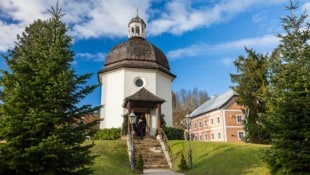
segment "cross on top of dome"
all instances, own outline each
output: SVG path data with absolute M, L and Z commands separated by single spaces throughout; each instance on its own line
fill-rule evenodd
M 146 36 L 146 25 L 143 19 L 139 17 L 138 13 L 138 9 L 137 8 L 137 13 L 136 17 L 132 18 L 128 24 L 128 38 L 136 37 L 140 37 L 145 38 Z

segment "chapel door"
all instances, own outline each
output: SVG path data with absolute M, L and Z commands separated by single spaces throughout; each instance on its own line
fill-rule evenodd
M 151 124 L 151 116 L 149 112 L 148 111 L 145 111 L 141 112 L 135 112 L 135 114 L 137 117 L 137 131 L 139 136 L 149 136 L 150 134 L 150 130 L 152 125 Z

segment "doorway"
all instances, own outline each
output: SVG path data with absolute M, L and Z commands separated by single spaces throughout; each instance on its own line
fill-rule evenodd
M 146 136 L 150 136 L 151 124 L 151 114 L 150 116 L 149 112 L 144 112 L 146 111 L 141 112 L 137 111 L 138 112 L 134 112 L 137 117 L 136 124 L 135 123 L 136 128 L 135 126 L 136 135 L 142 137 Z

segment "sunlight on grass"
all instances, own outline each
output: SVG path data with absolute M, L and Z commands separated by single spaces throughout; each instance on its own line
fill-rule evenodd
M 190 170 L 184 172 L 189 175 L 193 174 L 198 175 L 202 174 L 219 175 L 248 175 L 252 174 L 261 175 L 266 175 L 270 174 L 266 164 L 265 164 L 261 158 L 263 153 L 261 152 L 269 147 L 264 145 L 246 144 L 241 144 L 219 143 L 202 142 L 192 141 L 193 166 L 195 166 Z M 177 166 L 180 161 L 180 155 L 183 153 L 187 160 L 188 150 L 188 142 L 184 141 L 171 141 L 173 147 L 174 167 L 175 170 L 178 170 Z
M 184 172 L 187 175 L 270 175 L 269 170 L 261 158 L 263 154 L 263 150 L 267 149 L 270 146 L 251 144 L 241 144 L 201 142 L 194 141 L 192 142 L 193 164 L 193 168 Z M 121 140 L 96 140 L 93 148 L 92 149 L 92 154 L 97 156 L 94 161 L 94 164 L 90 166 L 94 171 L 93 175 L 120 175 L 135 174 L 130 169 L 128 158 L 126 142 Z M 179 170 L 178 165 L 180 161 L 181 154 L 184 154 L 186 161 L 188 161 L 188 141 L 173 140 L 175 141 L 170 141 L 173 151 L 173 163 L 174 170 Z M 89 141 L 84 144 L 90 144 L 93 142 Z

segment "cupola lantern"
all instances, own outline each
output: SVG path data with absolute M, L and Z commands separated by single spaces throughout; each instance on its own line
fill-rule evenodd
M 128 24 L 128 38 L 137 37 L 141 37 L 145 39 L 146 35 L 146 25 L 143 19 L 139 17 L 138 13 L 137 12 L 137 16 L 131 19 L 129 23 Z

